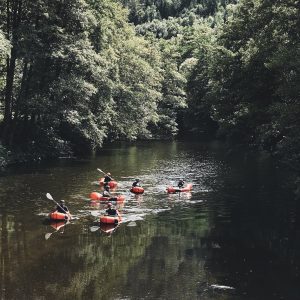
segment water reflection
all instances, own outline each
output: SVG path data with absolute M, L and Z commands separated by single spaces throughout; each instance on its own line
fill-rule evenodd
M 290 196 L 280 186 L 281 181 L 279 170 L 273 167 L 271 162 L 259 158 L 225 157 L 224 151 L 215 144 L 207 145 L 194 143 L 155 142 L 133 145 L 121 144 L 105 149 L 96 157 L 83 160 L 71 160 L 32 166 L 0 178 L 1 232 L 1 280 L 0 299 L 204 299 L 297 299 L 299 266 L 298 251 L 299 213 Z M 89 194 L 93 191 L 100 192 L 100 187 L 94 184 L 99 176 L 98 168 L 111 172 L 119 184 L 115 194 L 123 194 L 127 197 L 125 203 L 115 203 L 122 214 L 123 222 L 116 227 L 103 226 L 99 224 L 99 217 L 107 207 L 100 201 L 90 201 Z M 71 213 L 77 217 L 68 224 L 42 224 L 53 205 L 45 196 L 49 191 L 56 200 L 65 199 Z M 181 177 L 194 184 L 192 193 L 166 194 L 166 187 L 175 183 Z M 134 195 L 129 192 L 132 181 L 135 177 L 140 178 L 145 189 L 144 195 Z
M 45 233 L 45 240 L 48 240 L 54 233 L 54 237 L 57 233 L 64 234 L 65 230 L 65 226 L 71 222 L 67 221 L 54 221 L 46 219 L 43 223 L 50 226 L 53 230 L 50 232 Z

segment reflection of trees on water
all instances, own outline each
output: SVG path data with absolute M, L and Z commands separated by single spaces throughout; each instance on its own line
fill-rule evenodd
M 165 143 L 154 141 L 149 142 L 145 142 L 132 144 L 128 143 L 115 143 L 119 146 L 114 149 L 112 144 L 112 148 L 108 148 L 100 150 L 101 162 L 104 169 L 109 169 L 112 174 L 120 173 L 120 166 L 122 166 L 122 175 L 131 176 L 135 176 L 136 174 L 140 174 L 157 167 L 159 161 L 169 160 L 171 158 L 176 155 L 178 150 L 176 142 L 169 142 Z M 111 155 L 113 151 L 113 155 Z
M 24 231 L 24 236 L 19 236 L 15 227 L 12 234 L 9 233 L 7 220 L 2 218 L 1 242 L 1 269 L 2 275 L 1 286 L 7 299 L 21 298 L 24 292 L 29 299 L 74 299 L 101 299 L 105 297 L 109 297 L 126 275 L 128 269 L 143 253 L 145 248 L 151 240 L 154 228 L 147 228 L 145 233 L 143 228 L 135 227 L 132 233 L 132 228 L 120 226 L 115 234 L 110 237 L 101 236 L 99 232 L 93 234 L 83 235 L 81 226 L 70 225 L 63 236 L 57 236 L 46 241 L 41 241 L 40 231 L 32 232 Z
M 39 230 L 34 231 L 22 230 L 24 234 L 20 237 L 14 228 L 13 237 L 7 244 L 7 253 L 1 252 L 2 261 L 6 262 L 6 298 L 22 297 L 24 292 L 30 299 L 114 299 L 121 295 L 125 295 L 128 288 L 129 297 L 137 298 L 151 292 L 155 296 L 170 296 L 174 299 L 184 291 L 194 297 L 199 282 L 207 280 L 204 265 L 209 252 L 203 242 L 209 232 L 208 225 L 205 220 L 200 219 L 195 222 L 193 217 L 182 222 L 181 226 L 173 222 L 159 222 L 155 219 L 149 222 L 138 222 L 136 227 L 128 227 L 123 223 L 112 236 L 108 237 L 97 232 L 88 234 L 82 234 L 88 231 L 87 225 L 70 224 L 63 235 L 58 235 L 46 241 L 41 241 L 43 236 Z M 6 239 L 7 231 L 1 230 L 1 237 Z M 14 242 L 18 239 L 18 245 Z
M 210 250 L 206 244 L 206 236 L 209 235 L 209 225 L 206 219 L 195 219 L 192 213 L 186 220 L 180 222 L 180 226 L 174 221 L 159 221 L 155 234 L 145 252 L 144 256 L 134 265 L 130 268 L 125 290 L 129 299 L 137 299 L 140 297 L 151 297 L 148 299 L 198 299 L 199 289 L 201 285 L 206 285 L 207 281 L 211 280 L 209 275 L 204 267 L 206 261 L 210 255 Z

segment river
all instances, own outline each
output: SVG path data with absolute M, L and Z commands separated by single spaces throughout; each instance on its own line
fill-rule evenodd
M 285 186 L 285 174 L 272 160 L 261 155 L 227 154 L 225 149 L 218 143 L 177 142 L 141 142 L 136 144 L 118 143 L 105 147 L 98 155 L 77 159 L 67 159 L 12 168 L 0 177 L 1 271 L 0 299 L 181 299 L 299 299 L 300 291 L 299 276 L 300 254 L 298 209 L 293 194 Z M 89 200 L 89 193 L 100 190 L 97 181 L 101 176 L 97 169 L 110 171 L 119 184 L 115 193 L 127 196 L 125 203 L 117 205 L 123 216 L 123 222 L 109 233 L 96 222 L 105 207 Z M 44 196 L 49 192 L 56 201 L 64 199 L 74 217 L 70 223 L 60 228 L 45 220 L 55 204 Z M 193 184 L 193 192 L 170 195 L 166 194 L 166 187 L 177 182 L 181 177 Z M 138 177 L 146 192 L 142 195 L 136 196 L 129 192 L 130 184 Z

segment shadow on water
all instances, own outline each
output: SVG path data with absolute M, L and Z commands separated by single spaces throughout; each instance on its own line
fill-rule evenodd
M 283 186 L 284 172 L 274 166 L 272 161 L 257 155 L 251 156 L 238 155 L 227 157 L 218 142 L 209 144 L 174 142 L 144 142 L 135 144 L 118 143 L 101 150 L 97 156 L 81 159 L 71 159 L 29 166 L 9 172 L 0 178 L 1 272 L 0 299 L 223 299 L 298 299 L 299 289 L 299 213 L 293 197 Z M 101 176 L 96 168 L 111 172 L 119 184 L 115 194 L 126 195 L 125 203 L 115 203 L 122 215 L 123 222 L 117 226 L 103 226 L 98 223 L 99 217 L 106 208 L 106 204 L 89 200 L 89 194 L 93 191 L 101 192 L 97 182 Z M 74 218 L 70 223 L 55 224 L 43 222 L 55 205 L 44 196 L 49 191 L 56 201 L 64 198 Z M 194 185 L 191 193 L 167 194 L 166 187 L 177 183 L 181 177 Z M 139 178 L 146 192 L 142 195 L 135 195 L 128 192 L 134 178 Z

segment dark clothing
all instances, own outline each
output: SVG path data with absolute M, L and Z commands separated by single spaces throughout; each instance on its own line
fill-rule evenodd
M 134 181 L 132 185 L 132 187 L 136 187 L 139 186 L 139 181 Z
M 102 195 L 104 196 L 102 197 L 110 197 L 111 196 L 109 192 L 106 190 L 104 190 Z
M 106 211 L 106 214 L 110 216 L 117 216 L 118 214 L 117 210 L 112 208 L 108 208 Z
M 106 175 L 104 178 L 104 184 L 109 182 L 113 180 L 112 179 L 109 175 Z
M 65 213 L 69 211 L 67 206 L 60 204 L 61 205 L 57 205 L 56 210 L 60 213 Z
M 184 185 L 184 181 L 183 180 L 179 180 L 178 184 L 178 188 L 182 188 Z

